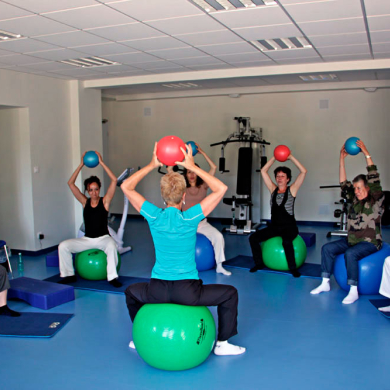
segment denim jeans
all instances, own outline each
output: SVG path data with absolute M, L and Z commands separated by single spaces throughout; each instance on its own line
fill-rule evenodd
M 337 255 L 344 253 L 347 275 L 347 283 L 350 285 L 357 286 L 358 282 L 358 261 L 371 254 L 376 252 L 378 249 L 374 244 L 367 242 L 360 242 L 354 245 L 350 245 L 347 240 L 347 238 L 342 238 L 342 239 L 325 244 L 322 248 L 321 253 L 321 266 L 322 272 L 321 276 L 328 279 L 332 273 L 335 260 Z

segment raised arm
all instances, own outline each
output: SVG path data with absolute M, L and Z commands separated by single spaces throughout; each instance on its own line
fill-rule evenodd
M 339 168 L 339 180 L 340 184 L 346 181 L 347 180 L 345 166 L 345 159 L 348 154 L 345 149 L 345 144 L 344 144 L 341 149 L 340 153 Z
M 275 157 L 272 157 L 263 167 L 261 170 L 261 174 L 265 184 L 269 190 L 271 194 L 272 194 L 277 187 L 275 183 L 272 180 L 268 173 L 269 170 L 272 165 L 275 161 L 276 160 Z
M 146 199 L 142 195 L 138 193 L 135 189 L 139 182 L 152 171 L 157 168 L 163 165 L 163 164 L 159 162 L 156 155 L 157 143 L 156 141 L 154 148 L 153 155 L 151 162 L 146 166 L 132 175 L 122 183 L 121 188 L 124 193 L 134 208 L 140 213 L 142 206 Z
M 379 172 L 378 174 L 377 168 L 374 164 L 372 158 L 369 153 L 364 143 L 359 139 L 356 143 L 360 148 L 365 157 L 366 161 L 368 174 L 367 175 L 367 179 L 368 185 L 370 189 L 371 194 L 376 200 L 383 196 L 383 190 L 380 181 Z
M 294 182 L 290 187 L 290 189 L 292 196 L 296 197 L 297 193 L 299 189 L 303 183 L 307 172 L 306 168 L 291 154 L 290 154 L 288 158 L 291 161 L 295 164 L 300 171 L 300 172 L 297 178 Z
M 116 176 L 113 173 L 109 168 L 103 161 L 101 154 L 99 152 L 95 151 L 95 152 L 98 156 L 99 160 L 99 163 L 103 168 L 108 175 L 111 181 L 109 186 L 104 197 L 103 198 L 103 202 L 106 209 L 107 211 L 114 196 L 116 188 L 117 180 Z
M 78 166 L 68 181 L 68 185 L 70 189 L 75 197 L 83 206 L 84 207 L 86 203 L 87 199 L 87 198 L 80 190 L 75 184 L 75 182 L 81 170 L 84 165 L 83 159 L 85 155 L 86 151 L 82 156 L 80 165 Z
M 211 160 L 207 154 L 200 148 L 199 144 L 195 143 L 198 148 L 198 153 L 202 154 L 205 159 L 209 165 L 210 167 L 209 174 L 213 176 L 215 175 L 217 167 L 215 163 Z
M 222 199 L 228 188 L 225 184 L 215 177 L 195 165 L 194 160 L 192 154 L 192 149 L 187 146 L 187 152 L 181 148 L 185 156 L 184 161 L 180 162 L 176 162 L 177 165 L 180 165 L 187 169 L 193 172 L 202 179 L 208 186 L 212 192 L 200 202 L 201 207 L 204 215 L 206 216 L 210 214 L 215 208 Z

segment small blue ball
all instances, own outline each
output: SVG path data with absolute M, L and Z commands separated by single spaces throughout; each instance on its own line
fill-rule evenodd
M 88 151 L 85 155 L 83 159 L 84 165 L 85 165 L 90 168 L 94 168 L 95 167 L 99 164 L 99 158 L 97 154 L 93 151 Z
M 356 137 L 349 137 L 345 143 L 345 149 L 348 154 L 352 155 L 356 155 L 361 152 L 361 149 L 356 145 L 356 141 L 357 141 L 360 139 Z
M 192 149 L 192 155 L 195 156 L 198 152 L 198 148 L 194 141 L 189 141 L 188 140 L 187 145 L 190 145 Z

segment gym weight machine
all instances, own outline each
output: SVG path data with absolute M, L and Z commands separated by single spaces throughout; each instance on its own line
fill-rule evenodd
M 219 170 L 221 174 L 228 172 L 225 168 L 225 164 L 224 149 L 228 143 L 239 143 L 246 146 L 240 146 L 239 151 L 238 161 L 237 184 L 236 189 L 237 195 L 230 198 L 224 198 L 223 203 L 231 206 L 233 214 L 232 219 L 232 223 L 229 228 L 223 229 L 233 234 L 249 234 L 255 231 L 255 227 L 252 224 L 252 174 L 253 144 L 258 144 L 262 145 L 260 150 L 261 158 L 261 168 L 267 161 L 265 154 L 265 145 L 271 145 L 262 138 L 262 129 L 251 128 L 250 123 L 250 117 L 236 117 L 233 119 L 237 121 L 237 131 L 229 135 L 225 141 L 211 144 L 210 147 L 221 145 L 221 156 L 219 160 Z M 237 207 L 239 209 L 237 218 L 235 211 Z

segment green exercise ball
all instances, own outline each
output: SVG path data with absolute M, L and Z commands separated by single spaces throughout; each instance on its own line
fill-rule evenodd
M 75 267 L 77 272 L 82 278 L 90 280 L 103 280 L 107 279 L 107 259 L 106 255 L 102 250 L 96 249 L 90 249 L 76 254 L 75 261 Z M 119 252 L 117 252 L 118 256 L 118 260 L 117 271 L 119 271 L 121 263 L 121 260 Z
M 262 252 L 264 264 L 269 268 L 274 270 L 283 271 L 288 271 L 289 269 L 286 258 L 284 249 L 282 243 L 282 238 L 278 236 L 279 237 L 274 237 L 264 242 L 262 246 Z M 307 254 L 307 249 L 306 245 L 304 241 L 299 234 L 293 241 L 294 252 L 295 254 L 295 258 L 297 269 L 304 264 Z
M 215 322 L 208 308 L 204 306 L 188 306 L 165 303 L 159 304 L 147 304 L 142 307 L 137 314 L 133 326 L 133 340 L 138 353 L 144 361 L 153 367 L 164 370 L 172 371 L 185 370 L 198 366 L 207 359 L 214 346 L 216 334 Z

